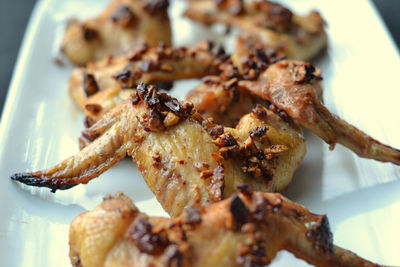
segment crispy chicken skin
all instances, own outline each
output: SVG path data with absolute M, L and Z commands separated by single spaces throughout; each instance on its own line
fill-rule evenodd
M 327 46 L 327 36 L 324 29 L 325 22 L 317 11 L 312 11 L 308 15 L 302 16 L 294 14 L 288 9 L 279 4 L 268 1 L 216 0 L 204 0 L 200 1 L 189 1 L 185 15 L 191 19 L 201 22 L 207 25 L 215 23 L 223 23 L 230 27 L 237 27 L 242 29 L 249 44 L 254 43 L 262 44 L 266 48 L 272 48 L 285 54 L 291 59 L 304 60 L 310 60 L 321 52 Z
M 257 81 L 244 81 L 239 84 L 253 93 L 270 102 L 280 109 L 284 111 L 297 123 L 309 129 L 330 145 L 332 150 L 337 142 L 350 149 L 361 157 L 369 158 L 384 162 L 391 162 L 400 166 L 400 152 L 399 150 L 383 144 L 372 138 L 355 127 L 349 124 L 330 112 L 323 104 L 321 99 L 322 91 L 320 85 L 321 77 L 321 73 L 320 69 L 316 68 L 309 63 L 298 61 L 283 60 L 272 65 L 262 73 Z
M 81 22 L 75 19 L 69 21 L 63 40 L 61 49 L 72 62 L 79 65 L 83 65 L 94 60 L 99 60 L 109 55 L 119 55 L 130 50 L 136 45 L 146 43 L 152 46 L 156 46 L 161 42 L 171 45 L 171 32 L 169 19 L 167 9 L 169 2 L 168 0 L 112 0 L 109 5 L 98 17 Z
M 193 47 L 185 47 L 171 48 L 164 45 L 159 45 L 155 47 L 151 47 L 144 45 L 137 47 L 130 52 L 118 57 L 108 57 L 100 61 L 90 63 L 84 68 L 78 68 L 73 71 L 69 81 L 69 91 L 72 98 L 88 117 L 96 121 L 107 111 L 118 104 L 130 94 L 122 91 L 124 89 L 131 88 L 142 82 L 150 83 L 169 82 L 181 79 L 193 78 L 197 78 L 220 73 L 219 66 L 229 58 L 220 47 L 214 45 L 210 42 L 202 42 Z
M 301 205 L 292 202 L 279 194 L 255 192 L 249 191 L 248 186 L 241 184 L 239 188 L 240 193 L 217 203 L 204 207 L 185 209 L 182 215 L 176 218 L 150 217 L 138 210 L 128 197 L 121 194 L 106 197 L 102 203 L 93 210 L 82 213 L 73 220 L 70 227 L 70 257 L 72 265 L 78 267 L 121 266 L 175 266 L 179 267 L 190 266 L 267 266 L 281 249 L 290 251 L 297 257 L 317 266 L 342 266 L 353 267 L 380 266 L 361 258 L 355 254 L 333 244 L 333 238 L 326 215 L 319 215 L 312 213 Z
M 330 112 L 322 103 L 321 70 L 306 62 L 289 60 L 285 60 L 274 52 L 269 52 L 262 49 L 255 49 L 247 55 L 247 60 L 243 60 L 244 53 L 234 54 L 231 58 L 234 65 L 230 66 L 225 65 L 225 68 L 221 75 L 206 78 L 203 84 L 188 94 L 187 99 L 193 103 L 199 112 L 215 118 L 220 122 L 229 124 L 240 118 L 240 112 L 253 107 L 259 101 L 264 101 L 264 105 L 268 107 L 286 120 L 292 120 L 296 123 L 312 131 L 327 143 L 334 149 L 335 144 L 339 143 L 347 147 L 361 157 L 369 158 L 384 162 L 391 162 L 400 166 L 400 154 L 399 150 L 383 144 L 364 133 L 355 127 L 349 124 Z
M 84 139 L 93 141 L 75 155 L 47 170 L 13 175 L 12 179 L 30 185 L 51 188 L 53 192 L 57 190 L 67 189 L 78 184 L 88 182 L 105 171 L 127 154 L 136 162 L 146 182 L 166 211 L 172 216 L 180 215 L 185 206 L 197 204 L 205 205 L 231 196 L 236 190 L 236 186 L 241 183 L 248 183 L 256 190 L 273 192 L 283 190 L 291 181 L 294 171 L 301 162 L 305 153 L 305 145 L 301 132 L 282 120 L 275 114 L 259 106 L 251 113 L 243 117 L 235 128 L 223 127 L 208 119 L 204 119 L 193 107 L 191 103 L 182 103 L 164 93 L 157 93 L 154 87 L 140 84 L 133 97 L 112 110 L 83 134 Z

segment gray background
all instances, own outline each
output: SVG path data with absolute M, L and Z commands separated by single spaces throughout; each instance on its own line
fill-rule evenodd
M 0 115 L 2 112 L 3 106 L 9 85 L 14 66 L 24 32 L 32 9 L 36 1 L 34 0 L 0 0 Z M 398 48 L 400 44 L 400 0 L 373 0 L 373 1 L 384 20 L 393 37 Z M 355 16 L 358 16 L 355 11 Z

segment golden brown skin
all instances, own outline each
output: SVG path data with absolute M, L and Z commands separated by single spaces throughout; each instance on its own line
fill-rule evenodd
M 203 0 L 201 1 L 189 1 L 185 15 L 192 19 L 203 23 L 207 25 L 215 23 L 223 23 L 230 27 L 239 27 L 245 34 L 245 38 L 251 43 L 259 43 L 265 48 L 272 48 L 285 54 L 291 59 L 304 60 L 310 60 L 321 52 L 327 45 L 327 37 L 324 27 L 325 23 L 320 14 L 314 10 L 307 15 L 301 16 L 294 14 L 288 9 L 279 4 L 268 1 L 214 0 Z
M 305 153 L 305 143 L 300 132 L 271 112 L 260 106 L 251 113 L 242 118 L 236 128 L 223 127 L 203 118 L 189 103 L 180 103 L 164 93 L 157 93 L 154 87 L 140 85 L 135 96 L 109 112 L 99 121 L 86 131 L 84 137 L 96 139 L 75 155 L 48 170 L 13 175 L 12 179 L 29 185 L 47 187 L 54 191 L 58 189 L 67 189 L 78 184 L 88 182 L 105 171 L 127 154 L 136 162 L 146 182 L 166 211 L 172 216 L 180 215 L 185 206 L 196 204 L 204 205 L 231 196 L 236 190 L 236 186 L 241 183 L 248 183 L 256 190 L 273 192 L 283 190 L 291 181 L 294 171 L 301 162 Z
M 198 111 L 208 116 L 217 118 L 216 121 L 230 125 L 240 118 L 240 112 L 253 107 L 260 101 L 264 101 L 263 105 L 267 106 L 286 120 L 292 120 L 296 123 L 312 131 L 329 144 L 331 149 L 334 149 L 335 143 L 339 143 L 350 149 L 361 157 L 369 158 L 384 162 L 391 162 L 400 166 L 400 154 L 399 150 L 383 144 L 331 113 L 322 103 L 321 70 L 306 62 L 289 60 L 284 60 L 274 52 L 269 52 L 262 49 L 248 50 L 232 54 L 233 65 L 224 64 L 222 73 L 218 76 L 207 77 L 202 84 L 187 95 L 187 100 L 193 102 Z M 247 59 L 244 58 L 247 52 Z
M 75 19 L 70 20 L 67 26 L 66 32 L 64 36 L 61 49 L 72 62 L 79 65 L 83 65 L 91 61 L 99 60 L 109 55 L 118 55 L 130 51 L 134 46 L 146 43 L 152 46 L 156 46 L 161 42 L 171 45 L 171 29 L 167 9 L 169 2 L 168 0 L 112 0 L 106 9 L 97 17 L 81 22 Z
M 231 126 L 235 125 L 242 116 L 250 111 L 259 103 L 270 108 L 287 120 L 293 119 L 297 123 L 311 130 L 324 140 L 333 149 L 336 143 L 340 143 L 353 151 L 361 157 L 370 158 L 384 162 L 390 162 L 400 165 L 400 151 L 383 144 L 372 138 L 356 128 L 330 113 L 322 103 L 322 89 L 319 82 L 321 78 L 321 70 L 315 68 L 309 63 L 298 61 L 282 60 L 281 56 L 273 51 L 266 51 L 262 49 L 242 48 L 230 57 L 232 62 L 225 60 L 218 68 L 220 72 L 218 76 L 209 76 L 203 79 L 203 83 L 187 95 L 186 99 L 194 104 L 197 110 L 206 117 L 212 117 L 218 123 Z M 102 100 L 97 100 L 96 96 L 92 99 L 94 103 L 101 103 L 105 111 L 122 101 L 129 93 L 107 96 L 99 94 Z
M 118 104 L 130 94 L 121 91 L 121 90 L 134 87 L 141 82 L 151 83 L 170 82 L 181 79 L 196 78 L 200 78 L 209 75 L 218 74 L 220 65 L 224 63 L 228 57 L 224 52 L 216 47 L 210 42 L 203 42 L 194 47 L 185 47 L 171 48 L 164 45 L 160 45 L 152 48 L 146 45 L 137 47 L 130 52 L 118 57 L 108 57 L 101 61 L 90 63 L 84 68 L 78 68 L 73 71 L 69 81 L 69 91 L 72 98 L 88 117 L 96 121 L 106 112 Z
M 264 73 L 261 73 L 257 81 L 245 81 L 238 83 L 253 93 L 270 102 L 280 109 L 284 111 L 297 123 L 307 128 L 312 131 L 329 144 L 332 150 L 337 142 L 350 149 L 361 157 L 369 158 L 384 162 L 391 162 L 400 166 L 400 152 L 399 150 L 383 144 L 364 133 L 355 127 L 349 124 L 330 112 L 323 104 L 321 98 L 322 90 L 320 86 L 321 72 L 318 68 L 315 68 L 309 63 L 297 61 L 284 60 L 270 66 Z
M 73 220 L 70 227 L 70 257 L 72 265 L 78 267 L 123 266 L 175 266 L 179 267 L 190 266 L 267 266 L 280 250 L 290 251 L 297 257 L 317 266 L 336 266 L 356 267 L 379 266 L 333 244 L 333 238 L 326 215 L 319 215 L 312 213 L 301 205 L 292 202 L 279 194 L 255 192 L 250 192 L 245 185 L 239 185 L 240 193 L 220 202 L 204 207 L 186 209 L 182 215 L 173 219 L 158 217 L 150 217 L 138 210 L 128 197 L 121 194 L 106 197 L 100 205 L 93 210 L 82 213 Z

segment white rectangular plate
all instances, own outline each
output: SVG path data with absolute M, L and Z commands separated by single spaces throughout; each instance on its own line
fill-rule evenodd
M 22 187 L 10 181 L 9 176 L 16 172 L 41 169 L 51 166 L 78 151 L 77 139 L 82 129 L 82 116 L 67 94 L 67 83 L 72 66 L 58 67 L 51 61 L 57 54 L 66 21 L 70 16 L 91 17 L 101 11 L 109 0 L 86 0 L 44 0 L 37 3 L 29 23 L 11 84 L 1 123 L 0 134 L 0 199 L 2 204 L 0 208 L 0 252 L 3 266 L 68 266 L 68 231 L 70 221 L 81 212 L 95 207 L 105 194 L 123 191 L 144 211 L 152 215 L 161 215 L 165 214 L 145 184 L 134 164 L 129 160 L 123 160 L 110 170 L 88 184 L 52 194 L 46 189 Z M 305 12 L 312 8 L 317 8 L 328 22 L 329 49 L 314 63 L 322 68 L 324 80 L 324 97 L 326 105 L 335 113 L 381 141 L 395 147 L 400 147 L 400 122 L 399 115 L 400 83 L 399 74 L 400 66 L 399 55 L 375 10 L 369 2 L 361 0 L 343 1 L 300 0 L 287 2 L 297 12 Z M 304 205 L 315 213 L 328 213 L 336 244 L 351 250 L 368 259 L 383 264 L 400 265 L 399 245 L 400 235 L 400 167 L 359 158 L 339 145 L 334 151 L 329 151 L 328 146 L 310 133 L 306 132 L 308 151 L 307 156 L 284 194 L 291 199 Z M 213 37 L 218 29 L 208 30 L 179 16 L 182 11 L 182 1 L 173 1 L 172 10 L 175 44 L 192 44 L 201 39 Z M 288 253 L 280 253 L 273 266 L 308 266 L 296 259 Z M 180 98 L 199 81 L 184 81 L 178 83 L 173 93 Z

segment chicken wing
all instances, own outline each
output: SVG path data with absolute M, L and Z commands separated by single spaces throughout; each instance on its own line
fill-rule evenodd
M 169 0 L 112 0 L 108 7 L 96 18 L 90 19 L 83 22 L 73 19 L 69 21 L 62 43 L 61 49 L 73 63 L 83 65 L 94 60 L 99 60 L 109 55 L 118 55 L 130 50 L 136 45 L 140 45 L 144 43 L 155 46 L 162 42 L 168 45 L 171 45 L 171 31 L 167 8 L 169 4 Z
M 185 15 L 190 18 L 208 25 L 214 23 L 223 23 L 230 27 L 240 27 L 246 34 L 246 39 L 250 42 L 262 43 L 265 48 L 269 47 L 282 52 L 292 59 L 305 60 L 309 60 L 319 54 L 327 46 L 327 37 L 324 28 L 325 23 L 319 13 L 314 10 L 305 16 L 295 15 L 288 9 L 279 4 L 268 1 L 216 0 L 204 0 L 200 1 L 189 1 Z
M 243 117 L 235 128 L 223 127 L 208 119 L 203 119 L 190 102 L 182 103 L 164 93 L 156 92 L 155 87 L 140 84 L 131 100 L 126 101 L 108 113 L 99 121 L 86 131 L 84 136 L 94 141 L 75 155 L 45 171 L 16 174 L 10 178 L 25 184 L 49 188 L 53 191 L 67 189 L 78 184 L 88 182 L 105 171 L 127 154 L 136 162 L 146 182 L 166 211 L 172 216 L 180 215 L 184 207 L 197 203 L 204 205 L 231 196 L 239 183 L 248 183 L 256 190 L 273 192 L 283 190 L 291 181 L 294 171 L 303 159 L 305 152 L 305 144 L 300 130 L 283 121 L 275 114 L 259 106 L 251 113 Z
M 342 120 L 330 112 L 323 104 L 321 100 L 322 90 L 320 85 L 321 75 L 320 69 L 316 68 L 309 63 L 298 61 L 283 60 L 273 64 L 262 73 L 256 81 L 241 81 L 238 86 L 243 86 L 253 93 L 269 101 L 278 108 L 284 111 L 297 123 L 307 128 L 312 131 L 330 145 L 333 150 L 336 143 L 340 143 L 350 149 L 361 157 L 369 158 L 384 162 L 391 162 L 400 166 L 400 152 L 399 150 L 383 144 L 372 138 L 355 127 Z
M 150 217 L 138 210 L 129 198 L 120 193 L 115 196 L 109 196 L 95 209 L 78 215 L 72 222 L 70 228 L 70 257 L 72 265 L 78 267 L 117 266 L 235 266 L 267 266 L 281 249 L 290 251 L 297 257 L 317 266 L 379 266 L 360 257 L 349 251 L 334 245 L 327 216 L 314 214 L 302 206 L 292 202 L 279 194 L 255 192 L 251 192 L 246 185 L 239 185 L 240 193 L 220 202 L 201 208 L 192 207 L 185 210 L 182 215 L 174 219 L 158 217 Z
M 87 116 L 96 121 L 106 112 L 126 98 L 130 93 L 123 92 L 120 90 L 134 87 L 141 82 L 151 83 L 170 82 L 180 79 L 195 78 L 200 78 L 209 75 L 217 74 L 220 72 L 219 68 L 229 57 L 221 47 L 214 46 L 212 42 L 201 42 L 195 48 L 185 47 L 171 48 L 164 45 L 160 45 L 152 48 L 146 45 L 137 47 L 131 52 L 119 57 L 108 57 L 101 61 L 90 63 L 84 68 L 79 68 L 73 71 L 69 81 L 69 92 L 73 99 L 82 110 L 84 110 Z

